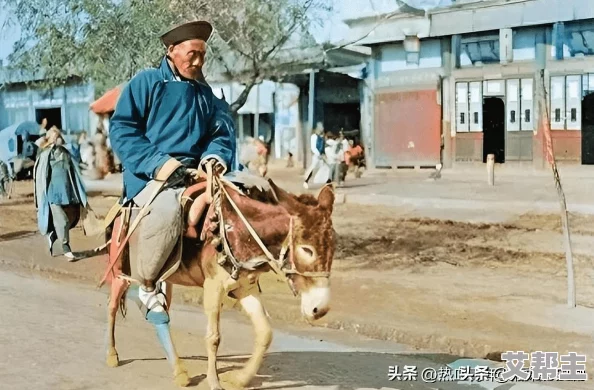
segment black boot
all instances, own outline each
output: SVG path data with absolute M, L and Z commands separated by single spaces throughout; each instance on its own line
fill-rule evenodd
M 49 252 L 50 256 L 54 257 L 53 250 L 53 244 L 55 243 L 56 239 L 54 232 L 50 232 L 48 236 L 47 237 L 49 244 Z

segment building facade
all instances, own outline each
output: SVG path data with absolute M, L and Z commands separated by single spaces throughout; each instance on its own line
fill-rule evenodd
M 377 166 L 429 165 L 441 162 L 447 167 L 464 164 L 485 162 L 487 154 L 494 154 L 497 163 L 529 165 L 539 168 L 545 166 L 542 119 L 550 118 L 555 156 L 559 160 L 581 164 L 594 164 L 594 64 L 594 8 L 589 0 L 493 0 L 479 2 L 467 1 L 421 15 L 408 12 L 386 17 L 361 43 L 373 47 L 373 58 L 368 65 L 371 71 L 367 80 L 370 118 L 366 123 L 372 162 Z M 360 34 L 375 21 L 349 21 L 353 30 Z M 546 110 L 539 110 L 538 100 L 542 96 L 546 97 Z
M 68 81 L 62 86 L 52 89 L 48 89 L 37 87 L 29 83 L 42 78 L 4 70 L 0 72 L 0 129 L 4 128 L 22 121 L 34 121 L 40 124 L 44 117 L 48 122 L 47 129 L 54 125 L 61 129 L 66 133 L 78 133 L 83 131 L 94 132 L 97 119 L 96 115 L 89 110 L 89 106 L 94 100 L 94 88 L 91 83 L 83 82 L 74 78 Z

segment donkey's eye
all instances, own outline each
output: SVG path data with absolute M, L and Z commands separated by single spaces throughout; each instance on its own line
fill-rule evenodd
M 300 245 L 297 249 L 297 256 L 299 260 L 303 262 L 308 264 L 314 262 L 316 259 L 316 253 L 315 249 L 311 246 L 307 245 Z

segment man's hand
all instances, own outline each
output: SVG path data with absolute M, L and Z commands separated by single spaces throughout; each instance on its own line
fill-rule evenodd
M 199 181 L 199 180 L 202 175 L 201 171 L 197 169 L 189 168 L 186 170 L 186 174 L 192 182 L 196 182 Z
M 178 168 L 167 178 L 166 182 L 168 187 L 173 187 L 182 183 L 185 183 L 186 178 L 188 174 L 188 169 L 183 165 Z
M 206 160 L 201 163 L 201 169 L 205 172 L 207 172 L 206 166 L 210 164 L 212 165 L 212 170 L 213 174 L 218 175 L 223 175 L 227 168 L 216 159 L 212 158 Z
M 159 168 L 155 174 L 155 180 L 160 181 L 166 181 L 170 182 L 170 177 L 174 175 L 178 169 L 185 168 L 179 161 L 174 158 L 170 158 L 163 166 Z M 177 172 L 177 176 L 181 174 L 181 172 Z

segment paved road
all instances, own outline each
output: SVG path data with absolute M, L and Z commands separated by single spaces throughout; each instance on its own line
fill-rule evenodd
M 131 305 L 127 318 L 119 321 L 117 336 L 122 365 L 114 370 L 104 365 L 105 318 L 106 293 L 83 285 L 52 281 L 25 274 L 20 275 L 0 271 L 0 305 L 2 312 L 0 319 L 0 389 L 58 389 L 63 390 L 86 389 L 174 389 L 168 365 L 164 359 L 151 327 L 143 321 L 135 307 Z M 392 382 L 387 379 L 388 365 L 415 365 L 421 370 L 427 367 L 438 368 L 455 361 L 456 357 L 444 355 L 404 354 L 400 345 L 385 343 L 378 344 L 364 339 L 349 340 L 345 343 L 328 342 L 323 339 L 336 339 L 342 333 L 334 331 L 313 329 L 309 334 L 312 338 L 276 331 L 271 351 L 254 384 L 262 388 L 287 389 L 366 389 L 370 388 L 423 389 L 510 389 L 510 385 L 498 386 L 494 384 L 472 385 L 450 383 L 432 384 L 421 382 Z M 205 317 L 195 308 L 178 306 L 173 309 L 174 339 L 192 377 L 194 388 L 204 389 L 205 356 L 202 339 L 205 327 Z M 221 355 L 225 356 L 220 367 L 223 379 L 244 361 L 244 357 L 251 349 L 252 337 L 251 328 L 234 312 L 225 312 L 223 318 Z M 542 387 L 524 387 L 531 390 Z M 522 390 L 517 384 L 513 389 Z

